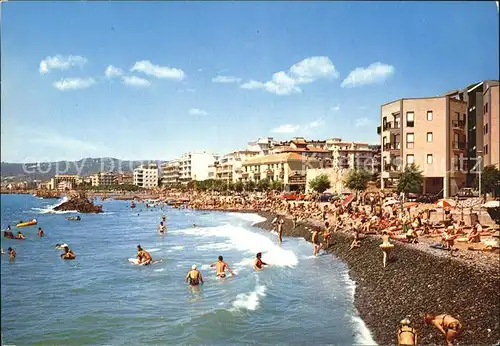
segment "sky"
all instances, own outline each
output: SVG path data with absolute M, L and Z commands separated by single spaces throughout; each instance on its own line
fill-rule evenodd
M 111 157 L 136 160 L 177 158 L 184 152 L 201 150 L 223 154 L 246 148 L 248 142 L 264 136 L 282 140 L 297 136 L 313 139 L 341 138 L 345 140 L 379 143 L 376 132 L 382 104 L 401 98 L 435 96 L 486 79 L 499 79 L 499 15 L 495 2 L 115 2 L 11 2 L 1 3 L 1 78 L 1 161 L 6 162 L 32 162 L 82 159 L 86 157 Z

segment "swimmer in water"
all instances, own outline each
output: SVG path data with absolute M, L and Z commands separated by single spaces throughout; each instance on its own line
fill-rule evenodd
M 27 239 L 25 237 L 22 233 L 22 232 L 19 231 L 17 235 L 16 234 L 16 239 L 23 240 Z
M 164 234 L 166 229 L 166 228 L 163 221 L 161 221 L 159 227 L 158 225 L 158 230 L 160 234 Z
M 139 245 L 138 244 L 137 249 L 138 253 L 137 254 L 138 264 L 143 265 L 147 265 L 151 264 L 153 260 L 152 259 L 151 255 Z
M 193 223 L 192 226 L 194 228 L 198 227 L 197 226 L 197 224 Z
M 190 268 L 192 269 L 187 273 L 185 280 L 187 283 L 188 281 L 191 286 L 197 286 L 201 283 L 202 284 L 204 283 L 202 275 L 200 271 L 198 270 L 196 265 L 194 265 Z
M 13 248 L 9 247 L 8 250 L 8 254 L 10 259 L 12 260 L 16 258 L 16 252 Z
M 39 226 L 37 234 L 40 238 L 44 236 L 44 232 L 42 228 L 40 227 Z
M 256 254 L 256 260 L 254 262 L 254 269 L 259 271 L 262 270 L 264 265 L 267 266 L 268 266 L 268 264 L 262 261 L 262 253 L 260 252 Z
M 165 215 L 162 216 L 162 221 L 165 222 L 166 222 L 166 218 L 167 219 Z
M 77 257 L 76 256 L 71 249 L 67 246 L 64 247 L 64 252 L 60 257 L 65 260 L 73 260 Z
M 223 259 L 223 256 L 219 256 L 217 262 L 211 265 L 211 267 L 215 267 L 216 269 L 216 276 L 220 278 L 225 278 L 226 276 L 225 270 L 227 269 L 231 274 L 231 275 L 235 276 L 235 274 L 234 273 Z

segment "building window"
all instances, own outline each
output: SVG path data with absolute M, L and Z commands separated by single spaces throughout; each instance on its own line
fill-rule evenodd
M 484 134 L 488 134 L 488 125 L 487 123 L 484 127 Z
M 488 104 L 487 102 L 484 106 L 484 112 L 485 114 L 488 113 Z
M 433 162 L 433 155 L 431 154 L 427 154 L 427 164 L 432 164 Z
M 409 149 L 413 149 L 414 147 L 414 133 L 407 133 L 406 140 L 406 148 Z
M 410 165 L 414 163 L 414 155 L 412 154 L 408 154 L 406 157 L 407 166 L 408 165 Z
M 431 132 L 427 132 L 427 142 L 433 142 L 433 133 Z
M 432 121 L 433 119 L 433 111 L 427 111 L 427 119 L 428 121 Z
M 414 112 L 407 112 L 406 115 L 406 126 L 409 127 L 414 127 Z
M 488 155 L 488 145 L 485 145 L 484 148 L 484 155 Z

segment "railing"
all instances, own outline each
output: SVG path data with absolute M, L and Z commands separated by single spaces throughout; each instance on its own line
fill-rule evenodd
M 466 143 L 461 141 L 453 141 L 452 144 L 452 148 L 455 150 L 465 150 L 466 146 Z
M 389 172 L 396 172 L 400 171 L 400 166 L 395 165 L 391 164 L 384 164 L 384 171 Z
M 460 120 L 453 120 L 452 123 L 452 127 L 454 128 L 458 128 L 462 129 L 465 128 L 466 124 L 466 121 Z
M 386 143 L 384 146 L 384 150 L 399 150 L 400 148 L 400 143 L 398 142 L 392 143 Z M 368 157 L 369 157 L 369 155 L 365 156 Z
M 386 122 L 385 126 L 383 128 L 384 131 L 391 129 L 399 129 L 400 127 L 400 122 Z

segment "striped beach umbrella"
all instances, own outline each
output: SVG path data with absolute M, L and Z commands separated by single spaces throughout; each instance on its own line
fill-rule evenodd
M 452 208 L 456 207 L 457 203 L 453 200 L 449 199 L 442 199 L 435 203 L 436 207 L 445 208 Z

